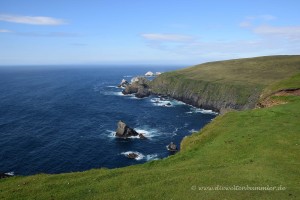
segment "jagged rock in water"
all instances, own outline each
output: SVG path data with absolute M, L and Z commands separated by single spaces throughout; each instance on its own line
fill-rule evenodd
M 135 130 L 127 126 L 123 121 L 119 121 L 118 123 L 118 127 L 116 131 L 116 136 L 119 137 L 127 138 L 128 137 L 135 136 L 139 135 Z
M 136 77 L 132 79 L 132 83 L 126 86 L 122 93 L 126 95 L 127 94 L 137 94 L 135 95 L 137 98 L 141 98 L 146 97 L 150 95 L 149 84 L 149 80 L 143 77 Z
M 126 158 L 134 159 L 138 157 L 138 154 L 134 153 L 130 153 L 126 155 L 128 157 Z
M 173 152 L 177 151 L 177 147 L 172 141 L 167 147 L 168 150 Z

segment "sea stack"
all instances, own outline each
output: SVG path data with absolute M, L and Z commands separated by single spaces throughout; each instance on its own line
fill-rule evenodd
M 138 133 L 133 129 L 127 126 L 125 122 L 124 124 L 124 122 L 120 120 L 117 125 L 118 127 L 116 131 L 116 136 L 118 137 L 127 138 L 133 136 L 137 136 L 140 134 Z

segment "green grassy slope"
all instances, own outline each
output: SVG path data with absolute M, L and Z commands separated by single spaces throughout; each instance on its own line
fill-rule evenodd
M 299 137 L 300 131 L 299 121 L 300 117 L 300 96 L 285 96 L 280 98 L 289 103 L 268 108 L 231 112 L 216 118 L 200 131 L 184 139 L 181 146 L 182 150 L 177 154 L 161 160 L 149 162 L 145 164 L 111 170 L 105 169 L 90 170 L 85 172 L 50 175 L 43 174 L 34 176 L 9 178 L 0 180 L 0 199 L 281 199 L 300 199 L 300 193 L 300 150 L 300 141 Z M 204 190 L 198 187 L 235 186 L 250 186 L 251 187 L 282 186 L 286 190 L 266 191 L 233 191 L 225 190 L 219 191 Z M 291 85 L 298 87 L 300 75 L 280 82 L 275 88 Z
M 267 56 L 265 57 L 261 57 L 212 62 L 199 65 L 171 72 L 165 73 L 160 76 L 152 82 L 152 90 L 154 93 L 168 95 L 199 107 L 209 108 L 214 110 L 231 109 L 243 110 L 245 109 L 254 108 L 263 90 L 276 82 L 294 75 L 300 72 L 300 56 Z

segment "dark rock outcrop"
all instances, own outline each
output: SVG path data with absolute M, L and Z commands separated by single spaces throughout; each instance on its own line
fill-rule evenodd
M 134 153 L 130 153 L 126 155 L 127 158 L 134 159 L 138 157 L 138 154 Z
M 140 133 L 139 136 L 140 139 L 147 139 L 144 135 Z
M 0 179 L 5 178 L 12 177 L 13 175 L 6 173 L 1 173 L 0 171 Z
M 136 136 L 140 134 L 133 129 L 127 126 L 123 121 L 119 121 L 118 123 L 118 127 L 116 131 L 116 136 L 119 137 L 125 138 L 133 136 Z
M 150 95 L 150 91 L 148 85 L 139 85 L 138 88 L 138 90 L 136 94 L 134 95 L 138 98 L 142 98 L 147 97 Z
M 137 93 L 138 91 L 138 86 L 137 86 L 134 84 L 130 84 L 125 87 L 125 88 L 122 92 L 124 95 Z
M 177 147 L 172 141 L 167 147 L 168 151 L 174 152 L 177 151 Z
M 143 77 L 135 77 L 137 78 L 133 78 L 133 82 L 130 84 L 128 84 L 122 92 L 122 93 L 126 95 L 127 94 L 136 94 L 134 95 L 138 98 L 142 98 L 146 97 L 150 95 L 149 80 Z

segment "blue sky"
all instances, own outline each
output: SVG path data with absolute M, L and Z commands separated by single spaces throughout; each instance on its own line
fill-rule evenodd
M 237 0 L 220 1 L 180 0 L 90 0 L 86 1 L 72 0 L 23 0 L 10 0 L 8 1 L 0 1 L 0 65 L 63 64 L 196 64 L 208 61 L 278 54 L 300 54 L 300 1 L 294 0 L 277 1 L 273 0 L 253 0 L 249 1 Z

